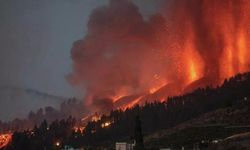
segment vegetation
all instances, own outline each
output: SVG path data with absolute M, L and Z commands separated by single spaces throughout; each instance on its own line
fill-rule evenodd
M 208 87 L 204 89 L 198 89 L 191 93 L 180 96 L 168 98 L 166 102 L 161 102 L 147 103 L 143 106 L 137 106 L 124 110 L 126 111 L 116 110 L 111 111 L 109 115 L 103 115 L 99 121 L 89 121 L 83 132 L 79 131 L 72 131 L 76 121 L 72 118 L 66 119 L 68 120 L 55 121 L 48 125 L 45 120 L 40 126 L 30 131 L 18 132 L 14 133 L 12 142 L 7 149 L 11 150 L 18 149 L 30 149 L 43 150 L 44 146 L 48 149 L 59 149 L 63 145 L 70 145 L 74 147 L 81 147 L 90 148 L 103 146 L 112 149 L 114 146 L 115 142 L 124 141 L 128 141 L 137 137 L 140 142 L 142 140 L 139 134 L 148 135 L 163 129 L 169 129 L 179 124 L 201 115 L 221 108 L 225 108 L 238 105 L 244 101 L 249 105 L 250 92 L 250 73 L 243 74 L 240 74 L 224 82 L 220 87 L 214 88 Z M 182 139 L 181 143 L 185 144 L 187 138 L 183 135 L 189 135 L 196 134 L 196 128 L 191 128 L 182 132 L 182 133 L 186 132 L 189 134 L 176 134 L 174 139 Z M 138 118 L 136 122 L 135 119 L 138 115 L 141 121 L 141 127 L 138 123 Z M 134 133 L 135 125 L 138 130 L 142 129 L 142 133 L 137 132 Z M 211 132 L 217 132 L 216 129 L 210 128 Z M 106 126 L 102 125 L 108 122 L 112 124 Z M 54 144 L 59 141 L 61 145 Z M 201 136 L 197 132 L 197 136 Z
M 135 143 L 136 141 L 135 146 L 135 150 L 144 150 L 144 145 L 142 131 L 141 126 L 141 122 L 139 116 L 136 116 L 135 125 L 135 135 L 134 139 L 135 137 Z

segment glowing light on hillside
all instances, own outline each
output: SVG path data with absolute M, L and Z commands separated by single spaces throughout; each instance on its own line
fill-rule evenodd
M 58 147 L 61 145 L 59 141 L 58 141 L 54 144 Z
M 111 124 L 111 122 L 107 121 L 109 122 L 105 122 L 101 124 L 102 129 L 103 128 L 106 128 L 110 126 Z
M 12 138 L 12 134 L 1 134 L 0 137 L 0 149 L 1 149 L 8 145 Z

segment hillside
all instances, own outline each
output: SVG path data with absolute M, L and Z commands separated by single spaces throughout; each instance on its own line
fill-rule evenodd
M 213 139 L 216 138 L 224 138 L 240 132 L 242 128 L 235 130 L 231 126 L 248 125 L 249 111 L 248 105 L 250 85 L 250 73 L 246 73 L 237 75 L 225 81 L 221 86 L 214 88 L 208 88 L 198 89 L 190 93 L 183 95 L 169 98 L 164 102 L 159 102 L 147 103 L 142 106 L 136 106 L 125 111 L 119 110 L 114 110 L 108 115 L 103 115 L 99 121 L 93 121 L 88 123 L 82 136 L 82 142 L 90 146 L 109 145 L 118 141 L 128 141 L 133 138 L 134 124 L 134 118 L 138 115 L 140 116 L 142 123 L 143 133 L 145 136 L 145 142 L 149 147 L 175 145 L 177 146 L 182 145 L 193 146 L 192 144 L 201 141 L 204 137 Z M 107 122 L 111 122 L 110 126 L 106 128 L 102 128 L 102 124 Z M 105 140 L 107 136 L 109 136 L 109 141 Z M 203 133 L 204 129 L 210 132 Z M 194 134 L 196 138 L 191 138 Z M 244 127 L 242 131 L 246 131 Z M 161 136 L 157 135 L 158 132 Z
M 179 149 L 183 146 L 188 149 L 192 148 L 196 145 L 207 147 L 214 141 L 218 143 L 229 137 L 240 133 L 249 132 L 250 119 L 250 73 L 239 74 L 225 81 L 222 85 L 215 88 L 210 87 L 199 89 L 187 94 L 173 97 L 169 97 L 165 102 L 146 102 L 143 106 L 138 105 L 124 110 L 114 110 L 107 114 L 101 116 L 88 122 L 86 126 L 77 126 L 74 119 L 70 118 L 59 121 L 57 120 L 48 125 L 46 121 L 31 131 L 23 132 L 17 132 L 13 134 L 13 141 L 11 144 L 10 150 L 17 148 L 26 149 L 30 148 L 39 149 L 39 145 L 47 144 L 48 147 L 53 147 L 52 139 L 59 139 L 64 144 L 73 146 L 75 148 L 104 149 L 102 148 L 113 149 L 115 142 L 128 142 L 134 139 L 135 127 L 135 118 L 140 118 L 142 131 L 144 138 L 146 148 L 155 149 L 162 147 L 171 147 Z M 79 129 L 72 131 L 73 127 Z M 45 137 L 44 141 L 38 140 Z
M 211 146 L 210 146 L 208 150 L 246 150 L 250 149 L 250 132 L 245 132 L 247 133 L 242 133 L 231 136 L 225 139 L 217 144 L 215 144 Z
M 44 93 L 31 89 L 27 89 L 15 87 L 11 87 L 7 86 L 5 87 L 1 87 L 0 90 L 0 100 L 1 98 L 0 105 L 0 111 L 1 117 L 0 115 L 0 120 L 7 121 L 15 119 L 16 117 L 20 118 L 24 118 L 27 117 L 28 113 L 31 111 L 35 111 L 42 107 L 51 106 L 55 108 L 59 108 L 60 104 L 67 99 L 62 97 L 51 95 Z
M 171 147 L 171 145 L 175 145 L 176 148 L 183 146 L 191 148 L 195 144 L 199 143 L 203 141 L 211 142 L 217 140 L 221 140 L 224 142 L 223 138 L 224 139 L 235 134 L 238 134 L 250 131 L 250 103 L 249 98 L 245 97 L 244 99 L 240 100 L 238 104 L 233 106 L 218 109 L 214 111 L 206 113 L 188 121 L 182 123 L 172 128 L 164 130 L 160 130 L 149 135 L 145 137 L 145 143 L 150 147 L 160 146 L 163 147 Z

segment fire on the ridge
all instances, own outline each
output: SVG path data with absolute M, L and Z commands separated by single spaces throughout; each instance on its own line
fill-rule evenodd
M 3 148 L 8 145 L 12 138 L 12 134 L 11 133 L 7 133 L 5 134 L 1 134 L 0 137 L 0 149 Z

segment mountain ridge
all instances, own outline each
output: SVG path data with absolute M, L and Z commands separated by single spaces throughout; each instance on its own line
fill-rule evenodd
M 65 102 L 68 98 L 57 96 L 50 94 L 38 91 L 38 90 L 31 89 L 12 86 L 4 86 L 0 87 L 0 100 L 1 98 L 0 105 L 0 115 L 1 113 L 0 119 L 5 121 L 12 120 L 16 118 L 25 118 L 30 111 L 35 111 L 42 107 L 51 106 L 57 109 L 64 100 Z

